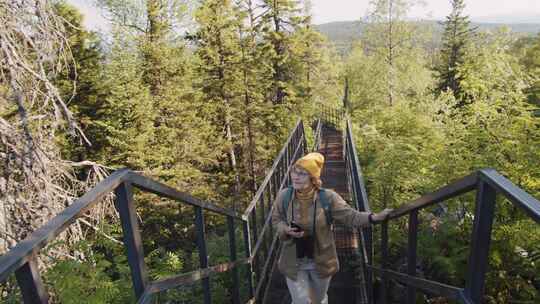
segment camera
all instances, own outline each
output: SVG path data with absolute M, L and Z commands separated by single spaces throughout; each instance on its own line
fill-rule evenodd
M 293 221 L 293 222 L 290 223 L 290 226 L 295 229 L 298 231 L 296 232 L 302 232 L 303 230 L 297 223 Z
M 294 240 L 296 244 L 296 254 L 297 258 L 308 258 L 313 259 L 314 245 L 314 240 L 313 236 L 305 236 L 301 238 L 295 238 Z M 290 227 L 295 228 L 298 232 L 305 231 L 297 223 L 293 222 L 291 222 Z

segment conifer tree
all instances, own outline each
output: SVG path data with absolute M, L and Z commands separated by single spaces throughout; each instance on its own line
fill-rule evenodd
M 102 81 L 107 84 L 104 90 L 104 104 L 99 108 L 97 113 L 99 118 L 94 122 L 106 139 L 98 153 L 97 158 L 100 162 L 110 167 L 128 167 L 134 170 L 146 170 L 150 163 L 148 149 L 155 134 L 153 123 L 154 117 L 152 102 L 148 87 L 144 86 L 142 76 L 142 68 L 131 43 L 122 38 L 121 33 L 113 32 L 114 44 L 109 57 L 109 63 L 105 66 Z
M 100 0 L 99 4 L 109 13 L 113 22 L 123 34 L 124 44 L 124 48 L 133 52 L 132 60 L 141 76 L 140 82 L 133 92 L 139 92 L 136 98 L 149 98 L 151 102 L 147 111 L 152 114 L 141 116 L 141 120 L 150 119 L 153 134 L 145 145 L 139 148 L 143 149 L 141 157 L 145 164 L 144 171 L 164 181 L 197 195 L 208 198 L 213 195 L 205 171 L 213 168 L 219 152 L 220 141 L 216 140 L 216 135 L 209 123 L 209 112 L 198 104 L 199 100 L 193 86 L 194 77 L 191 63 L 194 57 L 187 52 L 184 40 L 172 30 L 179 25 L 184 17 L 180 12 L 186 11 L 185 1 L 175 0 L 156 0 L 134 1 Z
M 241 63 L 242 80 L 241 99 L 243 99 L 244 127 L 244 132 L 243 157 L 246 176 L 250 178 L 247 182 L 249 190 L 254 194 L 257 189 L 257 177 L 264 175 L 264 171 L 267 163 L 265 159 L 271 159 L 271 153 L 264 153 L 261 139 L 263 132 L 264 122 L 263 118 L 264 112 L 267 107 L 264 100 L 265 92 L 265 87 L 264 83 L 265 75 L 271 74 L 269 66 L 265 64 L 261 64 L 264 59 L 258 39 L 260 38 L 261 24 L 261 18 L 257 16 L 255 10 L 257 5 L 251 0 L 242 0 L 237 3 L 239 14 L 246 21 L 243 23 L 238 23 L 238 33 L 240 41 Z
M 141 171 L 145 174 L 173 187 L 199 198 L 216 202 L 224 202 L 224 196 L 218 191 L 221 177 L 219 161 L 223 154 L 223 141 L 210 120 L 214 112 L 204 101 L 195 84 L 196 75 L 193 67 L 198 58 L 186 50 L 186 41 L 173 30 L 179 23 L 177 11 L 182 9 L 183 1 L 175 0 L 120 1 L 104 0 L 100 3 L 109 13 L 115 27 L 114 45 L 106 69 L 108 87 L 106 117 L 101 123 L 110 135 L 108 149 L 102 152 L 107 164 L 116 167 L 122 166 Z M 168 253 L 180 254 L 189 269 L 194 242 L 193 211 L 190 206 L 174 204 L 155 196 L 145 195 L 138 199 L 138 212 L 144 220 L 141 228 L 146 236 L 144 240 L 149 255 L 156 257 L 152 263 L 165 259 Z
M 54 8 L 57 14 L 62 17 L 65 23 L 65 34 L 74 60 L 56 77 L 55 82 L 64 100 L 69 100 L 69 107 L 76 117 L 82 130 L 90 140 L 89 144 L 76 139 L 63 132 L 58 137 L 63 139 L 64 148 L 63 153 L 65 158 L 77 162 L 88 160 L 95 160 L 92 153 L 100 149 L 104 141 L 103 133 L 96 127 L 96 123 L 100 118 L 98 114 L 105 98 L 101 79 L 103 72 L 102 65 L 104 57 L 100 44 L 100 40 L 96 33 L 90 32 L 83 29 L 82 16 L 75 7 L 61 1 L 55 4 Z
M 198 46 L 196 53 L 201 61 L 197 69 L 200 76 L 200 84 L 205 102 L 213 109 L 213 119 L 215 127 L 222 130 L 226 145 L 224 149 L 227 154 L 228 164 L 233 181 L 233 193 L 237 198 L 240 193 L 240 179 L 238 169 L 238 157 L 236 152 L 238 148 L 238 119 L 237 121 L 239 107 L 238 103 L 241 92 L 241 70 L 239 69 L 241 60 L 240 43 L 237 29 L 242 21 L 230 0 L 207 0 L 202 3 L 201 7 L 197 10 L 195 18 L 199 26 L 197 34 Z
M 269 80 L 271 93 L 269 99 L 275 105 L 284 104 L 291 100 L 293 103 L 295 98 L 293 89 L 289 85 L 294 72 L 290 70 L 290 61 L 292 57 L 291 51 L 292 35 L 299 25 L 301 21 L 300 10 L 297 5 L 297 1 L 289 0 L 264 0 L 264 8 L 266 12 L 264 16 L 264 39 L 267 44 L 266 48 L 266 52 L 269 56 L 269 61 L 272 67 L 272 74 Z
M 452 8 L 452 12 L 448 15 L 443 23 L 444 27 L 442 46 L 440 53 L 440 62 L 436 67 L 436 71 L 438 75 L 437 91 L 440 93 L 450 89 L 456 98 L 460 100 L 460 104 L 464 103 L 465 96 L 462 96 L 461 77 L 458 73 L 458 68 L 465 60 L 466 53 L 471 41 L 474 31 L 471 27 L 468 17 L 464 15 L 464 11 L 465 5 L 464 0 L 451 0 Z

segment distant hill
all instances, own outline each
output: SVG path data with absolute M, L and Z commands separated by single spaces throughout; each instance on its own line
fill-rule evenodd
M 315 28 L 324 35 L 337 47 L 340 52 L 346 52 L 354 41 L 359 40 L 366 23 L 359 21 L 340 21 L 315 25 Z M 505 26 L 509 27 L 514 32 L 521 35 L 534 35 L 540 32 L 540 23 L 477 23 L 473 22 L 472 25 L 478 28 L 479 31 L 484 31 L 493 30 Z M 442 27 L 438 21 L 422 21 L 422 23 L 430 26 L 434 26 L 437 36 L 442 33 Z
M 540 23 L 540 14 L 512 13 L 513 14 L 499 15 L 488 16 L 478 17 L 472 17 L 471 20 L 478 23 L 492 23 L 515 24 L 529 24 Z

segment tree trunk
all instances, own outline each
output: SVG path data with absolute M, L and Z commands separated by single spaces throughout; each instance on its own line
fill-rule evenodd
M 279 62 L 280 58 L 283 54 L 283 49 L 281 37 L 278 36 L 281 32 L 281 25 L 279 15 L 279 5 L 277 4 L 277 0 L 274 0 L 273 14 L 274 28 L 275 33 L 277 33 L 277 40 L 274 41 L 274 50 L 276 54 L 273 65 L 274 71 L 274 75 L 273 79 L 275 88 L 275 93 L 273 100 L 273 104 L 282 104 L 285 97 L 285 89 L 282 85 L 283 80 L 283 67 Z
M 218 50 L 220 58 L 220 66 L 218 70 L 218 76 L 221 82 L 220 94 L 224 104 L 224 114 L 225 134 L 225 138 L 230 147 L 228 152 L 229 164 L 232 173 L 234 177 L 234 181 L 233 192 L 234 196 L 232 209 L 237 210 L 237 203 L 240 197 L 240 191 L 241 187 L 240 183 L 240 179 L 237 167 L 237 159 L 235 151 L 235 147 L 234 138 L 231 125 L 232 125 L 231 108 L 231 101 L 225 87 L 225 71 L 223 68 L 225 65 L 225 60 L 224 56 L 221 35 L 221 32 L 218 33 Z
M 388 15 L 389 19 L 388 48 L 388 62 L 389 66 L 388 75 L 388 92 L 389 104 L 391 107 L 394 103 L 394 79 L 395 75 L 394 66 L 394 56 L 393 33 L 393 19 L 392 15 L 393 11 L 393 0 L 389 0 L 389 11 Z
M 257 188 L 255 166 L 256 161 L 255 156 L 255 148 L 256 143 L 254 138 L 253 117 L 250 107 L 252 103 L 252 99 L 250 93 L 251 88 L 249 80 L 248 71 L 249 64 L 246 53 L 251 49 L 249 48 L 255 45 L 256 34 L 254 32 L 255 20 L 252 2 L 251 0 L 247 0 L 247 4 L 249 23 L 248 49 L 245 44 L 241 44 L 243 76 L 244 92 L 244 103 L 246 110 L 246 114 L 247 148 L 248 157 L 246 159 L 250 177 L 250 189 L 253 195 L 257 192 Z M 240 37 L 243 37 L 242 29 L 240 26 Z

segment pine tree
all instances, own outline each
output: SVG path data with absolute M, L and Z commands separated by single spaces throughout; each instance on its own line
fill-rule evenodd
M 181 23 L 186 6 L 183 1 L 173 0 L 120 1 L 116 0 L 99 0 L 99 4 L 110 13 L 113 23 L 123 35 L 115 40 L 123 40 L 123 48 L 133 53 L 130 59 L 134 64 L 132 76 L 140 75 L 134 90 L 123 94 L 133 94 L 133 98 L 143 98 L 146 109 L 139 121 L 140 124 L 149 124 L 152 134 L 138 152 L 143 170 L 154 177 L 193 194 L 206 198 L 214 196 L 206 171 L 212 170 L 219 156 L 220 141 L 216 141 L 216 134 L 210 123 L 208 109 L 199 104 L 198 92 L 193 88 L 194 76 L 192 68 L 195 57 L 186 51 L 185 41 L 172 30 Z M 127 56 L 120 48 L 116 50 L 120 56 Z M 118 104 L 126 101 L 117 100 Z
M 263 116 L 267 106 L 264 99 L 265 93 L 265 87 L 264 83 L 265 75 L 271 74 L 270 66 L 263 64 L 264 57 L 261 48 L 261 44 L 257 42 L 260 37 L 261 23 L 255 12 L 255 3 L 251 0 L 244 0 L 237 3 L 240 16 L 246 21 L 238 24 L 238 33 L 240 40 L 240 45 L 241 59 L 240 63 L 242 74 L 242 86 L 241 93 L 243 101 L 244 125 L 243 156 L 244 164 L 247 180 L 248 188 L 254 195 L 257 190 L 257 177 L 264 175 L 267 163 L 266 160 L 272 158 L 271 153 L 263 150 L 262 142 L 264 130 L 264 123 Z
M 241 190 L 240 179 L 238 168 L 238 158 L 237 151 L 239 146 L 238 139 L 239 128 L 238 123 L 239 98 L 241 93 L 242 82 L 242 72 L 239 68 L 241 63 L 238 29 L 242 20 L 238 18 L 238 13 L 229 0 L 208 0 L 203 3 L 196 13 L 196 20 L 199 26 L 197 34 L 198 47 L 196 53 L 200 59 L 200 63 L 197 69 L 200 76 L 200 84 L 204 100 L 213 110 L 213 120 L 217 130 L 222 129 L 225 145 L 224 149 L 227 154 L 229 172 L 233 180 L 231 193 L 237 198 L 232 201 L 236 202 Z
M 339 69 L 339 58 L 333 58 L 335 61 L 332 65 L 330 57 L 334 56 L 325 38 L 312 27 L 311 18 L 308 14 L 306 19 L 292 36 L 291 51 L 292 55 L 290 66 L 294 72 L 291 84 L 295 91 L 297 96 L 296 106 L 303 108 L 304 114 L 311 113 L 315 102 L 320 102 L 337 103 L 340 94 L 336 94 L 335 89 L 340 86 L 337 79 L 337 73 Z
M 458 68 L 465 60 L 466 53 L 471 41 L 474 30 L 471 26 L 468 17 L 463 14 L 465 6 L 464 0 L 451 0 L 452 6 L 452 12 L 448 15 L 443 23 L 444 29 L 442 47 L 440 53 L 440 62 L 436 67 L 436 71 L 438 75 L 438 81 L 437 90 L 439 93 L 450 89 L 456 98 L 460 100 L 460 104 L 464 104 L 466 97 L 462 95 L 461 78 L 457 71 Z
M 264 17 L 264 38 L 267 45 L 265 52 L 269 57 L 268 59 L 272 68 L 272 73 L 270 78 L 268 79 L 270 92 L 269 100 L 275 105 L 290 103 L 294 103 L 296 97 L 294 91 L 290 85 L 294 72 L 290 68 L 290 61 L 293 56 L 291 53 L 292 35 L 299 25 L 301 21 L 300 9 L 298 8 L 297 1 L 289 0 L 264 0 L 263 6 L 266 10 Z
M 105 140 L 101 131 L 95 124 L 100 118 L 98 114 L 105 98 L 101 79 L 103 72 L 102 65 L 104 58 L 99 37 L 95 33 L 84 30 L 82 22 L 83 18 L 76 8 L 64 2 L 55 3 L 55 12 L 63 18 L 66 38 L 68 42 L 73 60 L 70 65 L 57 76 L 55 81 L 64 100 L 68 100 L 70 109 L 74 114 L 82 130 L 90 140 L 90 144 L 74 139 L 65 132 L 58 136 L 64 144 L 63 154 L 66 159 L 78 162 L 95 159 L 92 154 L 101 148 Z

